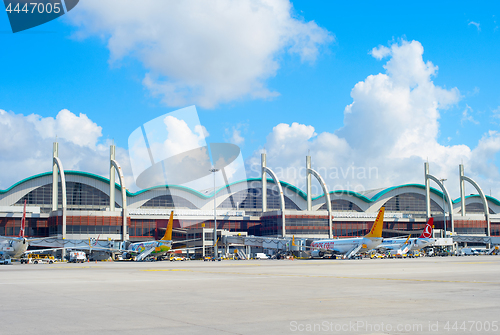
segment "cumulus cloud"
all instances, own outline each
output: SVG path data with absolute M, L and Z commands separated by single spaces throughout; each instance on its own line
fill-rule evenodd
M 81 146 L 86 146 L 91 148 L 95 148 L 98 140 L 102 135 L 102 128 L 88 118 L 87 115 L 81 113 L 77 116 L 66 109 L 63 109 L 57 114 L 56 118 L 48 117 L 44 118 L 38 115 L 34 114 L 27 116 L 27 120 L 34 125 L 36 130 L 44 140 L 57 137 L 72 142 Z
M 0 166 L 2 170 L 0 177 L 0 189 L 8 188 L 15 182 L 27 177 L 52 170 L 52 143 L 57 140 L 59 144 L 59 154 L 65 170 L 75 170 L 89 172 L 104 176 L 109 177 L 109 141 L 102 141 L 102 128 L 92 121 L 84 114 L 77 115 L 65 109 L 61 110 L 55 118 L 49 117 L 44 117 L 34 114 L 26 116 L 12 112 L 8 112 L 0 109 Z M 121 148 L 117 148 L 116 153 L 117 158 L 126 174 L 126 186 L 130 188 L 133 183 L 127 151 Z
M 274 76 L 280 67 L 279 58 L 285 52 L 299 56 L 302 62 L 314 62 L 319 53 L 319 49 L 333 40 L 333 35 L 312 21 L 307 22 L 292 15 L 293 7 L 289 0 L 248 0 L 234 1 L 228 0 L 200 1 L 125 1 L 121 0 L 97 1 L 88 0 L 79 4 L 78 9 L 68 18 L 72 24 L 79 28 L 76 35 L 80 37 L 99 36 L 105 40 L 110 51 L 110 62 L 117 65 L 125 56 L 139 59 L 147 70 L 142 83 L 153 95 L 161 98 L 164 103 L 170 106 L 193 104 L 208 108 L 214 107 L 218 104 L 242 98 L 271 98 L 280 94 L 266 87 L 266 80 Z
M 379 60 L 380 60 L 390 55 L 390 49 L 385 46 L 380 46 L 372 49 L 370 53 L 373 57 Z
M 312 157 L 313 167 L 322 174 L 331 190 L 349 190 L 360 191 L 410 183 L 423 183 L 423 163 L 429 161 L 432 175 L 458 181 L 458 164 L 464 162 L 466 169 L 466 174 L 483 184 L 500 186 L 498 168 L 494 163 L 495 156 L 500 150 L 500 136 L 498 132 L 489 132 L 482 137 L 474 149 L 464 145 L 443 145 L 438 142 L 440 111 L 459 102 L 460 94 L 457 88 L 445 89 L 434 84 L 432 80 L 437 74 L 438 67 L 423 58 L 423 48 L 419 41 L 402 41 L 387 48 L 379 47 L 370 53 L 376 58 L 390 57 L 384 66 L 385 72 L 369 76 L 355 85 L 351 92 L 352 103 L 344 109 L 344 127 L 317 135 L 313 126 L 300 124 L 278 124 L 268 136 L 265 146 L 268 166 L 274 169 L 282 179 L 303 188 L 305 187 L 305 155 L 309 152 Z M 253 177 L 259 175 L 260 156 L 256 153 L 248 162 Z M 458 182 L 447 185 L 458 197 Z M 313 192 L 323 193 L 317 185 Z

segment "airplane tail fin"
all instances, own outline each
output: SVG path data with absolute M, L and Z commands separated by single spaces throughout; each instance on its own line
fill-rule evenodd
M 296 246 L 295 241 L 294 234 L 292 237 L 292 246 Z
M 431 217 L 427 223 L 422 233 L 419 237 L 420 238 L 431 238 L 432 236 L 432 232 L 434 227 L 434 223 L 433 225 L 434 218 Z
M 25 237 L 25 233 L 26 213 L 26 201 L 25 199 L 24 205 L 23 214 L 21 222 L 21 226 L 19 236 L 20 237 L 24 238 Z
M 381 207 L 381 208 L 374 223 L 373 223 L 372 227 L 370 231 L 365 237 L 382 237 L 383 220 L 384 218 L 385 207 Z
M 169 221 L 167 227 L 167 228 L 164 235 L 161 239 L 162 240 L 172 240 L 173 221 L 173 210 L 170 215 Z

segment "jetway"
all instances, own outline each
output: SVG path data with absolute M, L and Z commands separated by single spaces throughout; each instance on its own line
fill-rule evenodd
M 292 246 L 292 238 L 274 238 L 268 237 L 246 236 L 222 236 L 222 243 L 225 245 L 236 245 L 243 246 L 258 247 L 266 249 L 275 249 L 283 251 L 288 251 L 299 250 L 301 245 L 305 245 L 305 241 L 301 239 L 296 239 L 294 243 L 298 246 Z
M 488 236 L 461 235 L 457 235 L 453 236 L 453 242 L 464 243 L 478 243 L 488 245 L 500 245 L 500 237 L 494 236 Z

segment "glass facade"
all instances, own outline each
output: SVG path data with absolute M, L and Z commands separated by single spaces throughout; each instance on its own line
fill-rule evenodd
M 337 200 L 331 200 L 331 203 L 332 211 L 339 212 L 343 211 L 352 212 L 362 212 L 361 208 L 352 202 L 351 202 L 347 200 L 339 199 L 335 199 Z M 324 204 L 317 210 L 327 210 L 327 208 L 326 204 Z
M 43 237 L 48 236 L 49 232 L 47 223 L 47 219 L 33 218 L 27 218 L 26 220 L 25 235 L 28 237 Z M 0 218 L 0 236 L 19 236 L 21 224 L 21 218 Z
M 119 216 L 68 216 L 66 218 L 66 234 L 122 234 L 122 218 Z M 50 236 L 58 234 L 62 234 L 62 216 L 53 217 L 49 217 L 47 222 L 48 230 Z M 130 219 L 128 219 L 128 224 L 130 227 Z
M 487 224 L 485 220 L 465 220 L 455 219 L 454 222 L 455 228 L 455 232 L 460 235 L 461 234 L 476 234 L 483 235 L 487 234 Z M 450 230 L 450 223 L 451 222 L 447 221 L 447 229 Z M 439 222 L 441 227 L 443 226 L 443 221 Z M 493 223 L 490 227 L 493 228 Z M 493 234 L 493 230 L 492 228 L 492 236 Z
M 129 236 L 132 237 L 150 237 L 154 238 L 156 235 L 156 221 L 153 219 L 137 219 L 132 221 L 130 226 L 129 227 Z
M 492 236 L 500 236 L 500 223 L 491 223 L 490 230 Z
M 329 233 L 328 218 L 325 216 L 303 216 L 299 215 L 295 216 L 290 216 L 286 215 L 286 233 L 294 235 L 313 235 L 317 234 L 328 235 Z M 358 237 L 366 235 L 373 222 L 361 222 L 339 221 L 332 221 L 332 231 L 334 237 Z M 262 227 L 261 232 L 263 236 L 272 236 L 281 235 L 282 220 L 280 216 L 270 216 L 262 218 Z
M 228 208 L 254 210 L 262 210 L 262 189 L 258 188 L 250 188 L 250 189 L 238 192 L 222 202 L 217 208 Z M 268 210 L 280 210 L 280 201 L 279 192 L 273 190 L 267 189 L 267 206 Z M 286 196 L 284 196 L 285 204 L 285 209 L 295 210 L 299 210 L 299 207 L 290 199 Z
M 466 214 L 469 213 L 484 213 L 484 205 L 481 203 L 473 203 L 469 204 L 466 204 L 465 209 Z M 495 214 L 491 208 L 488 208 L 489 212 L 489 214 Z M 459 212 L 460 214 L 461 212 L 461 208 Z
M 397 212 L 405 214 L 410 214 L 414 217 L 426 217 L 426 209 L 425 196 L 420 194 L 414 193 L 406 193 L 395 196 L 388 201 L 384 204 L 386 212 Z M 440 206 L 436 202 L 431 199 L 431 215 L 435 216 L 443 212 Z
M 66 182 L 67 196 L 67 210 L 106 210 L 109 206 L 109 196 L 103 192 L 93 187 L 86 184 L 74 182 Z M 52 184 L 47 184 L 33 190 L 16 202 L 16 205 L 24 205 L 24 201 L 26 200 L 28 205 L 40 207 L 41 213 L 49 213 L 52 209 Z M 59 181 L 58 202 L 60 208 L 62 205 L 62 189 L 61 184 Z M 120 206 L 115 202 L 115 207 L 120 208 Z
M 150 199 L 139 208 L 147 209 L 162 208 L 176 208 L 193 209 L 197 209 L 197 207 L 189 201 L 181 197 L 173 195 L 163 195 Z

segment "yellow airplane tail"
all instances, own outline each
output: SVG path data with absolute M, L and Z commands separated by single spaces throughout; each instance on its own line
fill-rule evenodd
M 292 246 L 296 246 L 295 241 L 294 234 L 292 237 Z
M 381 208 L 374 223 L 373 223 L 372 227 L 370 231 L 365 237 L 373 237 L 378 238 L 382 237 L 383 221 L 385 209 L 385 207 L 381 207 Z
M 167 228 L 164 235 L 161 239 L 162 240 L 172 240 L 173 221 L 173 210 L 170 215 L 169 221 L 167 227 Z

